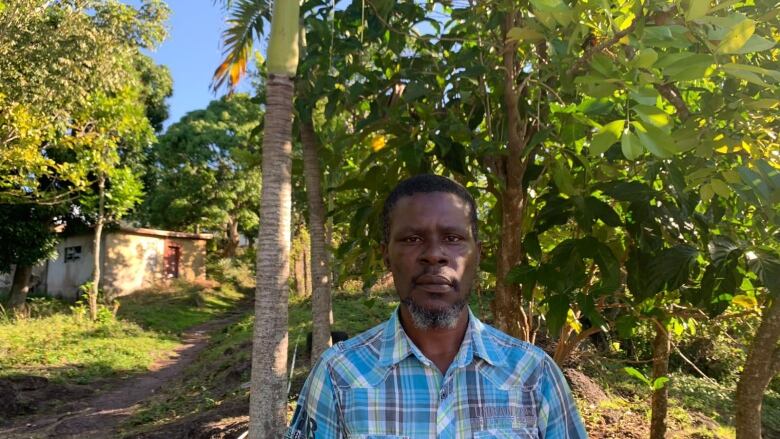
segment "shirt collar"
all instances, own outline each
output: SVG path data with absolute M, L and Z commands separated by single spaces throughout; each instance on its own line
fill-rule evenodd
M 494 366 L 502 365 L 505 359 L 495 342 L 487 330 L 487 326 L 480 321 L 469 308 L 469 321 L 466 333 L 460 349 L 453 362 L 456 367 L 464 367 L 471 363 L 475 355 Z M 414 355 L 419 361 L 428 366 L 434 367 L 433 363 L 429 360 L 409 338 L 405 332 L 400 322 L 400 309 L 396 308 L 390 319 L 386 322 L 379 360 L 379 366 L 389 367 L 398 363 L 410 355 Z

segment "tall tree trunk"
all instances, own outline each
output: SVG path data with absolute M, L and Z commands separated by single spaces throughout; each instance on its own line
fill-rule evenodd
M 30 265 L 23 265 L 17 264 L 15 269 L 10 292 L 8 305 L 12 312 L 24 314 L 26 311 L 26 300 L 30 287 L 30 281 L 33 267 Z
M 303 155 L 304 173 L 309 211 L 309 222 L 311 249 L 312 297 L 313 333 L 312 362 L 315 362 L 326 349 L 331 346 L 331 299 L 329 249 L 325 226 L 325 210 L 321 187 L 321 172 L 319 158 L 320 145 L 310 121 L 305 119 L 301 124 L 301 138 L 303 145 Z
M 492 305 L 496 324 L 499 328 L 513 336 L 526 340 L 530 340 L 530 316 L 526 316 L 522 306 L 521 288 L 517 285 L 511 285 L 506 282 L 507 275 L 511 269 L 522 261 L 523 251 L 521 243 L 525 201 L 525 194 L 522 182 L 526 166 L 523 156 L 523 151 L 526 144 L 526 123 L 521 120 L 518 105 L 518 99 L 522 92 L 515 86 L 518 71 L 516 60 L 516 42 L 507 38 L 503 52 L 504 74 L 504 104 L 507 116 L 508 143 L 506 156 L 494 161 L 494 170 L 503 181 L 504 185 L 499 197 L 502 215 L 502 219 L 497 259 L 496 294 Z M 507 32 L 515 26 L 514 10 L 506 13 L 503 31 Z
M 654 382 L 660 377 L 664 377 L 668 375 L 668 369 L 670 350 L 670 338 L 667 329 L 660 323 L 656 323 L 656 334 L 653 345 L 653 369 L 652 378 Z M 652 398 L 652 407 L 650 439 L 664 439 L 666 431 L 666 421 L 668 406 L 668 385 L 666 384 L 661 388 L 653 391 Z
M 97 320 L 97 311 L 98 305 L 97 303 L 101 273 L 100 264 L 100 259 L 102 232 L 104 223 L 105 207 L 105 174 L 100 172 L 98 178 L 99 202 L 98 211 L 98 215 L 95 227 L 95 231 L 93 249 L 93 269 L 92 284 L 88 296 L 88 300 L 91 321 Z
M 780 372 L 780 349 L 777 344 L 780 339 L 780 300 L 775 299 L 765 312 L 752 344 L 737 386 L 735 403 L 736 409 L 736 439 L 760 439 L 762 427 L 761 422 L 762 401 L 766 388 L 773 377 Z
M 270 39 L 268 44 L 265 123 L 262 156 L 262 182 L 257 261 L 257 278 L 250 392 L 250 408 L 249 439 L 283 438 L 286 425 L 287 407 L 286 377 L 288 338 L 288 290 L 292 195 L 291 175 L 292 159 L 292 145 L 291 134 L 293 114 L 294 78 L 297 70 L 298 60 L 299 1 L 275 0 L 274 4 Z
M 239 245 L 238 219 L 230 217 L 228 221 L 227 226 L 227 240 L 224 252 L 224 256 L 230 258 L 235 257 L 236 251 Z

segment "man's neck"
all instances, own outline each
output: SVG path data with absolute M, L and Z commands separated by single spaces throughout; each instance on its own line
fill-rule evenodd
M 416 327 L 412 322 L 411 316 L 405 305 L 401 305 L 400 310 L 400 321 L 403 328 L 407 335 L 426 357 L 432 361 L 444 375 L 458 353 L 466 332 L 468 325 L 469 316 L 468 309 L 464 307 L 459 316 L 456 325 L 452 328 L 437 328 L 421 329 Z

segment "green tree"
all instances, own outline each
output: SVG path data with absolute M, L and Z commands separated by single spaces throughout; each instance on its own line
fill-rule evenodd
M 143 1 L 137 9 L 113 0 L 76 2 L 8 1 L 0 14 L 0 46 L 0 99 L 8 110 L 0 113 L 0 137 L 3 141 L 0 165 L 0 200 L 7 203 L 28 203 L 51 205 L 78 202 L 89 216 L 93 217 L 96 232 L 93 288 L 89 299 L 91 316 L 96 317 L 101 232 L 105 220 L 118 219 L 140 200 L 142 186 L 139 179 L 140 153 L 153 140 L 153 131 L 145 112 L 148 108 L 155 118 L 164 116 L 164 97 L 170 94 L 170 79 L 164 70 L 155 68 L 139 49 L 154 47 L 165 35 L 163 23 L 169 10 L 158 0 Z
M 150 187 L 143 208 L 143 218 L 151 225 L 179 230 L 191 228 L 223 231 L 226 237 L 224 250 L 225 256 L 232 257 L 239 243 L 239 232 L 248 235 L 257 231 L 260 187 L 259 152 L 256 146 L 259 140 L 257 131 L 263 114 L 258 104 L 246 94 L 234 94 L 211 102 L 206 109 L 191 112 L 172 125 L 151 149 Z

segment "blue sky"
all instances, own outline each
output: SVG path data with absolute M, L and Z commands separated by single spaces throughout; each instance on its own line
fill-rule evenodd
M 172 9 L 168 24 L 169 36 L 155 52 L 148 53 L 156 62 L 168 66 L 172 74 L 174 91 L 168 102 L 170 106 L 170 117 L 165 123 L 165 127 L 177 121 L 188 112 L 206 107 L 210 101 L 218 97 L 209 88 L 212 74 L 222 58 L 220 39 L 224 24 L 221 8 L 213 4 L 212 0 L 167 0 L 168 5 Z M 239 86 L 239 91 L 251 91 L 250 79 L 243 79 Z

